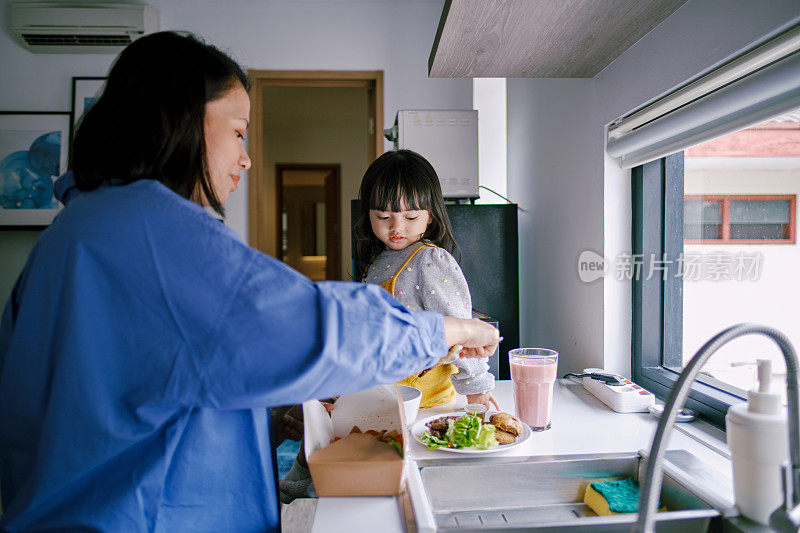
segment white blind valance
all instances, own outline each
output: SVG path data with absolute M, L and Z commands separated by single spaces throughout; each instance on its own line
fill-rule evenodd
M 607 149 L 610 156 L 619 158 L 621 168 L 630 168 L 665 156 L 689 147 L 761 122 L 800 107 L 800 27 L 795 27 L 777 37 L 643 108 L 618 119 L 608 128 Z

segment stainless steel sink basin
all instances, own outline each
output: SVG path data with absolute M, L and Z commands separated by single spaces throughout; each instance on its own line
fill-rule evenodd
M 634 522 L 634 515 L 598 516 L 582 502 L 587 484 L 593 480 L 630 477 L 637 480 L 644 475 L 644 463 L 640 453 L 634 453 L 462 459 L 422 460 L 412 463 L 408 482 L 417 530 L 423 533 L 438 531 L 580 531 L 612 532 L 627 531 Z M 686 533 L 707 531 L 711 522 L 732 504 L 713 495 L 713 486 L 730 486 L 730 481 L 713 479 L 714 473 L 702 468 L 701 462 L 683 450 L 668 451 L 661 500 L 668 510 L 657 515 L 657 531 Z

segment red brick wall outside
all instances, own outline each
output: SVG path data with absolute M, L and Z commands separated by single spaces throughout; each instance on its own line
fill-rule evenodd
M 768 122 L 709 141 L 690 148 L 685 151 L 685 157 L 800 157 L 800 123 L 772 123 Z

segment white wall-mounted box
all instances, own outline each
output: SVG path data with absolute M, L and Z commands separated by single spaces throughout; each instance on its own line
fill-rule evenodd
M 395 147 L 399 149 L 408 149 L 419 153 L 429 161 L 438 174 L 444 198 L 475 198 L 479 197 L 478 182 L 478 110 L 399 110 L 395 120 Z

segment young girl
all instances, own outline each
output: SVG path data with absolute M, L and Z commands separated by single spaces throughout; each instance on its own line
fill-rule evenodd
M 373 162 L 365 173 L 360 188 L 361 209 L 355 227 L 357 264 L 362 266 L 361 279 L 366 282 L 380 284 L 410 310 L 436 311 L 442 314 L 462 318 L 471 318 L 472 305 L 468 285 L 458 264 L 452 255 L 457 250 L 436 172 L 425 158 L 409 149 L 385 153 Z M 442 354 L 443 359 L 434 367 L 399 382 L 422 390 L 421 408 L 445 404 L 452 400 L 457 392 L 466 396 L 469 403 L 481 403 L 489 408 L 498 406 L 491 392 L 494 387 L 494 376 L 489 373 L 486 359 L 465 359 Z
M 366 171 L 360 189 L 361 209 L 354 230 L 356 238 L 356 261 L 362 271 L 355 274 L 364 281 L 380 284 L 410 310 L 425 310 L 462 318 L 471 318 L 471 296 L 464 276 L 452 254 L 457 248 L 446 211 L 438 178 L 429 162 L 413 151 L 401 150 L 382 154 Z M 447 360 L 442 353 L 443 359 L 434 367 L 399 382 L 422 390 L 421 408 L 443 405 L 452 400 L 457 392 L 466 396 L 469 403 L 479 403 L 500 409 L 491 392 L 494 387 L 494 377 L 489 373 L 487 359 L 464 359 L 457 356 Z M 289 473 L 279 482 L 281 501 L 288 503 L 297 497 L 306 496 L 311 482 L 302 446 Z M 281 420 L 283 424 L 299 423 L 290 418 Z

